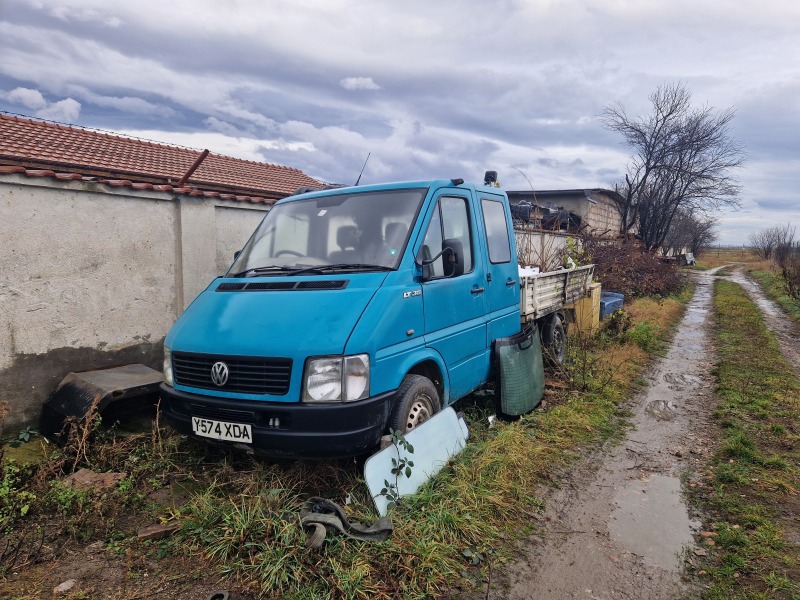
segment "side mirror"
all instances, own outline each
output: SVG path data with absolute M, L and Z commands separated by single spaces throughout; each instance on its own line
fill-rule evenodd
M 431 258 L 430 249 L 427 245 L 423 245 L 421 248 L 415 261 L 418 266 L 421 267 L 421 277 L 422 281 L 426 281 L 432 278 L 433 275 L 431 265 L 433 261 Z
M 461 276 L 464 272 L 464 261 L 463 244 L 459 239 L 451 238 L 443 240 L 443 249 L 442 253 L 444 261 L 444 276 L 448 277 Z
M 430 257 L 430 250 L 427 245 L 423 245 L 417 257 L 415 262 L 422 270 L 422 281 L 426 281 L 433 278 L 434 274 L 431 265 L 442 256 L 443 270 L 443 277 L 448 278 L 464 274 L 463 245 L 460 240 L 454 238 L 444 240 L 442 251 L 433 257 Z

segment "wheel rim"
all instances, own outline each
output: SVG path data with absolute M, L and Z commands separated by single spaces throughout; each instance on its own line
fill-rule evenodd
M 409 431 L 413 429 L 430 418 L 432 411 L 432 403 L 430 398 L 426 396 L 421 396 L 415 399 L 410 408 L 406 420 L 406 431 Z
M 553 338 L 553 352 L 556 358 L 560 362 L 562 362 L 565 354 L 565 338 L 563 332 L 560 328 L 556 328 L 554 332 Z

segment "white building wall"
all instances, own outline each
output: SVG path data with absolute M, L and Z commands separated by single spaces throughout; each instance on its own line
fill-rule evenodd
M 264 216 L 264 212 L 236 206 L 225 206 L 217 205 L 214 209 L 216 238 L 216 274 L 224 274 L 233 262 L 234 252 L 239 251 L 255 230 Z
M 9 412 L 0 424 L 0 433 L 38 420 L 42 404 L 66 373 L 138 361 L 159 369 L 163 339 L 178 315 L 209 282 L 228 268 L 234 251 L 242 246 L 263 216 L 267 206 L 226 200 L 181 196 L 76 181 L 62 182 L 51 179 L 16 175 L 0 177 L 0 400 Z

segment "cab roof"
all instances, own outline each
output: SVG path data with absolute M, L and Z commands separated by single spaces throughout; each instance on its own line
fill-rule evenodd
M 290 196 L 279 201 L 280 204 L 297 200 L 336 195 L 406 189 L 436 189 L 447 188 L 478 191 L 478 192 L 499 194 L 504 192 L 498 188 L 474 184 L 467 182 L 456 185 L 452 179 L 438 179 L 436 180 L 424 180 L 395 182 L 332 188 L 307 192 Z

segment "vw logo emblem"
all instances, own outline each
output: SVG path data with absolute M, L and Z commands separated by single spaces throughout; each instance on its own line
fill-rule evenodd
M 227 365 L 223 362 L 220 361 L 213 364 L 211 368 L 211 377 L 212 381 L 216 386 L 221 387 L 227 383 L 229 375 L 229 371 Z

